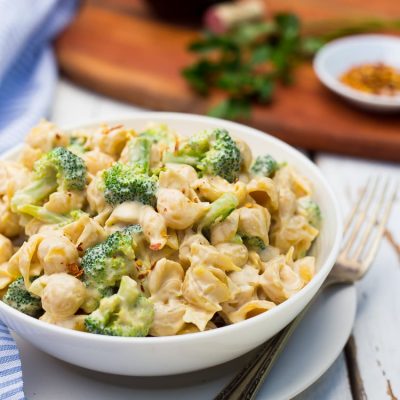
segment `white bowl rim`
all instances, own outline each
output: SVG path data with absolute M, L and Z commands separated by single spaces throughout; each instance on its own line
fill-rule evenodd
M 323 46 L 314 57 L 313 64 L 314 71 L 321 82 L 334 92 L 351 99 L 354 101 L 372 105 L 394 107 L 400 106 L 400 93 L 393 96 L 385 95 L 377 95 L 363 92 L 349 87 L 341 82 L 324 68 L 324 64 L 325 58 L 333 52 L 349 44 L 370 42 L 374 41 L 381 42 L 398 46 L 400 52 L 400 37 L 394 35 L 382 34 L 357 34 L 333 40 Z M 356 65 L 356 63 L 351 65 Z
M 67 126 L 60 129 L 67 131 L 89 127 L 93 125 L 99 125 L 103 123 L 114 124 L 120 123 L 124 124 L 135 119 L 162 120 L 189 121 L 193 123 L 197 121 L 209 122 L 215 124 L 222 124 L 228 129 L 246 129 L 251 135 L 260 136 L 268 136 L 268 139 L 284 149 L 289 158 L 292 153 L 302 159 L 314 172 L 320 180 L 333 206 L 333 214 L 337 228 L 333 244 L 326 258 L 322 263 L 320 269 L 309 283 L 297 293 L 282 303 L 267 312 L 258 315 L 244 321 L 218 328 L 194 333 L 170 336 L 148 337 L 129 337 L 109 336 L 73 330 L 48 323 L 22 313 L 7 305 L 0 300 L 0 307 L 13 316 L 21 321 L 52 332 L 91 341 L 125 344 L 146 344 L 150 345 L 188 341 L 195 341 L 201 338 L 211 338 L 226 334 L 233 334 L 244 327 L 250 328 L 262 318 L 278 312 L 283 312 L 293 303 L 307 291 L 311 291 L 317 283 L 317 277 L 325 273 L 333 266 L 340 248 L 343 229 L 342 219 L 339 205 L 333 191 L 316 165 L 300 152 L 285 142 L 257 129 L 239 123 L 211 117 L 193 114 L 168 112 L 154 112 L 140 111 L 113 119 L 92 119 L 82 123 Z M 0 155 L 0 159 L 6 158 L 8 154 L 13 155 L 23 144 L 19 144 Z

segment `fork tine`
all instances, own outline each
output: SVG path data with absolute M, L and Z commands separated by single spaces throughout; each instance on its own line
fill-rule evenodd
M 397 182 L 394 191 L 388 202 L 380 223 L 378 227 L 378 231 L 363 264 L 364 266 L 364 270 L 363 272 L 364 274 L 374 259 L 378 250 L 380 242 L 382 238 L 388 219 L 390 215 L 392 206 L 396 199 L 398 188 L 398 184 Z
M 372 180 L 368 180 L 367 184 L 364 190 L 360 196 L 359 201 L 356 206 L 354 213 L 352 212 L 350 217 L 350 221 L 358 214 L 358 218 L 348 239 L 346 244 L 341 252 L 341 257 L 346 257 L 356 238 L 362 224 L 365 219 L 365 211 L 368 210 L 374 196 L 378 182 L 378 177 L 374 178 L 373 183 Z M 366 195 L 367 197 L 366 205 L 363 210 L 358 213 L 358 209 L 362 207 L 361 206 L 363 200 Z M 368 191 L 368 186 L 372 186 L 372 190 Z
M 367 243 L 374 226 L 376 225 L 379 213 L 380 210 L 385 198 L 389 184 L 389 178 L 386 178 L 382 191 L 381 195 L 378 193 L 376 197 L 380 197 L 376 203 L 372 215 L 369 219 L 365 230 L 362 236 L 361 240 L 356 249 L 354 255 L 350 257 L 351 260 L 356 261 L 364 249 Z M 368 209 L 364 210 L 367 214 Z
M 370 186 L 371 182 L 371 177 L 369 177 L 366 184 L 363 188 L 359 196 L 357 201 L 353 207 L 350 213 L 347 217 L 346 221 L 344 225 L 344 234 L 346 234 L 349 228 L 354 217 L 357 213 L 361 205 L 363 199 L 367 191 L 367 188 Z

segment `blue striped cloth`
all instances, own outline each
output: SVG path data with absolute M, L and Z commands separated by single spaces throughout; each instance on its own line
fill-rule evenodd
M 0 0 L 0 153 L 22 140 L 27 131 L 42 117 L 46 115 L 48 111 L 57 79 L 57 68 L 51 46 L 51 41 L 70 20 L 74 14 L 79 0 Z M 24 398 L 21 363 L 17 347 L 6 326 L 0 320 L 0 400 L 20 400 Z
M 0 153 L 22 140 L 27 131 L 42 117 L 46 116 L 48 112 L 57 80 L 57 68 L 51 46 L 51 41 L 70 20 L 74 14 L 79 0 L 0 0 L 0 144 Z
M 23 389 L 22 372 L 21 363 L 18 350 L 14 340 L 11 336 L 7 327 L 0 321 L 0 400 L 20 400 L 25 399 Z

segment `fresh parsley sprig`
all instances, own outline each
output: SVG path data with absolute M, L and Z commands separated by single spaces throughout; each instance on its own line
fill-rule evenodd
M 294 13 L 278 13 L 271 20 L 255 22 L 245 22 L 224 34 L 215 34 L 207 31 L 202 38 L 190 44 L 189 50 L 197 54 L 198 60 L 183 70 L 183 75 L 194 90 L 200 94 L 206 96 L 212 91 L 222 92 L 225 96 L 224 100 L 209 110 L 208 114 L 218 117 L 232 119 L 241 119 L 250 117 L 252 103 L 267 103 L 271 101 L 277 83 L 288 84 L 293 83 L 293 71 L 296 65 L 303 60 L 311 57 L 324 44 L 330 40 L 350 34 L 375 31 L 400 30 L 400 20 L 365 19 L 352 21 L 348 20 L 338 20 L 315 23 L 301 29 L 299 18 Z M 304 35 L 302 31 L 307 31 L 309 35 Z
M 218 117 L 233 119 L 249 117 L 252 102 L 267 103 L 272 99 L 276 81 L 286 84 L 292 83 L 292 73 L 294 65 L 301 59 L 313 52 L 322 44 L 315 40 L 313 44 L 308 39 L 304 39 L 300 33 L 300 22 L 296 15 L 288 13 L 276 14 L 271 21 L 263 21 L 255 23 L 243 23 L 228 33 L 219 35 L 207 31 L 203 37 L 190 45 L 189 50 L 198 54 L 199 58 L 194 64 L 184 69 L 183 74 L 191 86 L 199 93 L 207 96 L 211 90 L 217 89 L 226 93 L 226 99 L 209 110 L 209 114 Z

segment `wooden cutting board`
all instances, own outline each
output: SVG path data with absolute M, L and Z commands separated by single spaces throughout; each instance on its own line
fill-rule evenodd
M 197 31 L 160 22 L 152 17 L 146 8 L 137 0 L 98 0 L 85 3 L 81 8 L 75 20 L 57 40 L 56 50 L 61 69 L 70 78 L 80 84 L 98 92 L 141 106 L 156 110 L 204 113 L 218 98 L 205 99 L 193 93 L 181 76 L 180 71 L 194 59 L 186 50 L 188 43 L 198 35 Z M 309 62 L 297 68 L 295 84 L 290 87 L 279 87 L 271 105 L 254 107 L 252 118 L 246 123 L 276 136 L 293 145 L 312 150 L 327 151 L 394 161 L 400 161 L 400 115 L 381 115 L 356 109 L 323 87 L 316 78 Z M 400 3 L 396 0 L 339 0 L 324 2 L 317 0 L 304 0 L 291 4 L 290 0 L 274 0 L 267 3 L 271 10 L 295 10 L 303 19 L 316 20 L 331 18 L 373 16 L 400 16 Z

